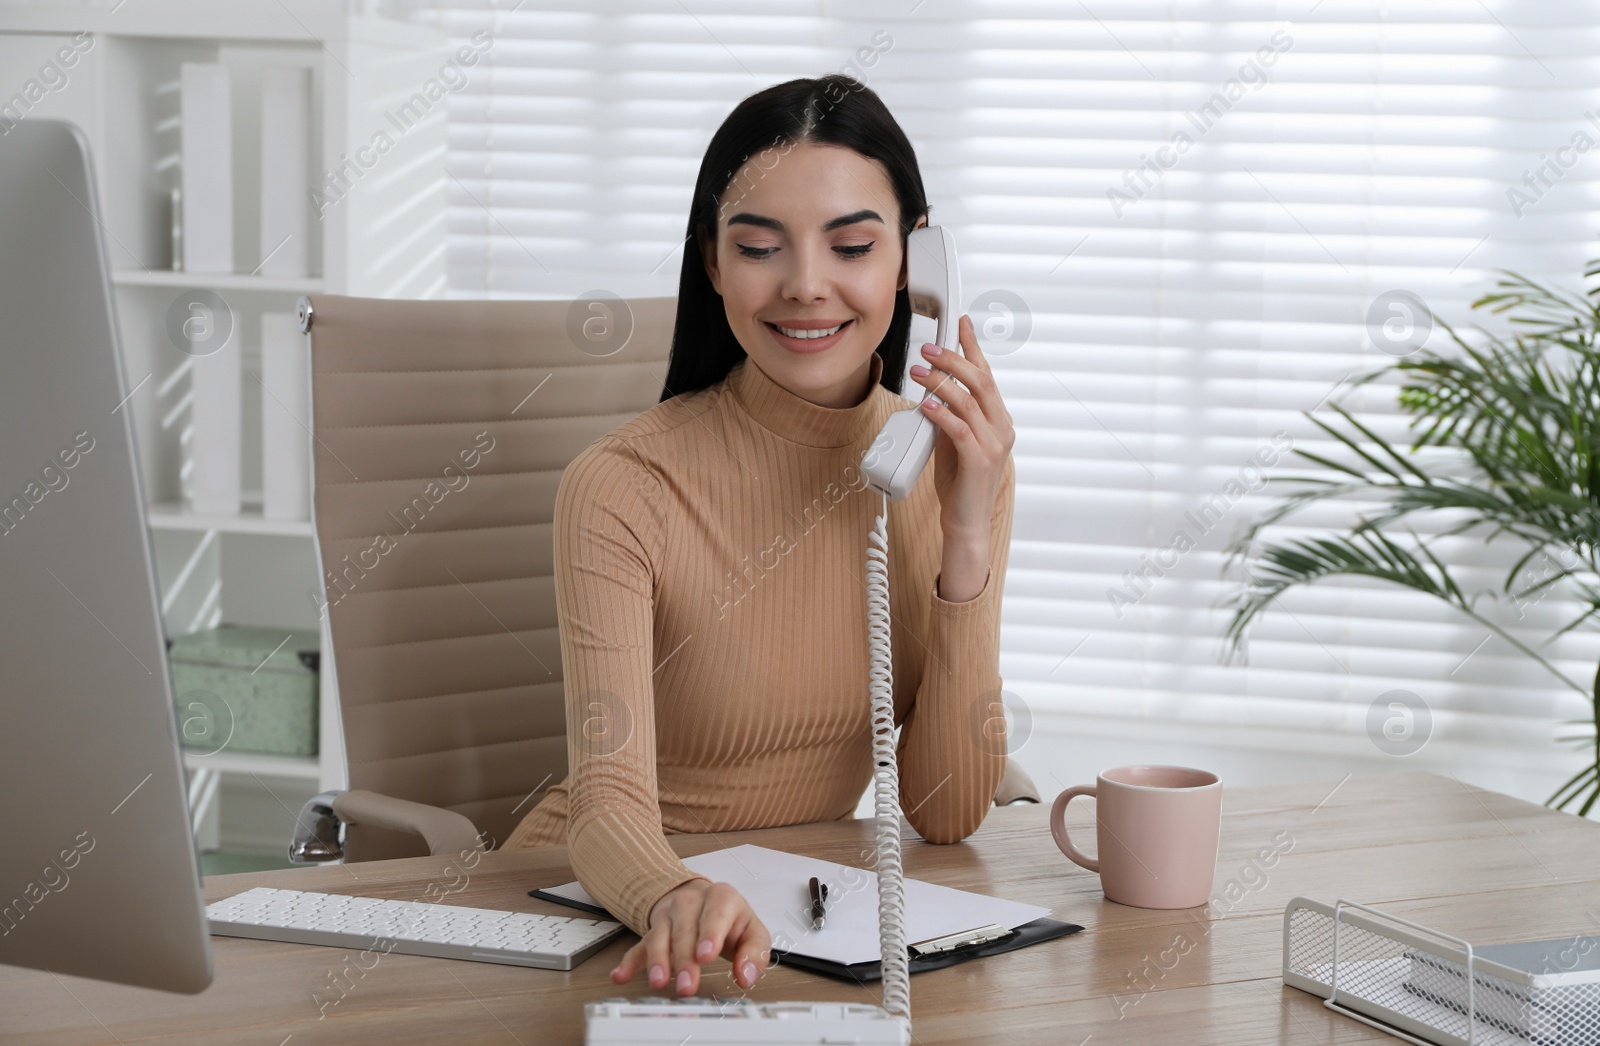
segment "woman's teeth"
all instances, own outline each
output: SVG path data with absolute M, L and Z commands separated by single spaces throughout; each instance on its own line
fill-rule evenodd
M 845 324 L 840 324 L 831 328 L 815 330 L 796 330 L 774 325 L 776 329 L 788 337 L 805 340 L 821 338 L 830 336 L 840 330 Z

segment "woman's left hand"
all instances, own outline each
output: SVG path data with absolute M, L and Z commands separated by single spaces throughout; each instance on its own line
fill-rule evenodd
M 1004 404 L 988 362 L 978 344 L 970 316 L 963 314 L 959 320 L 959 342 L 963 353 L 942 351 L 930 356 L 927 343 L 921 349 L 922 364 L 911 368 L 912 376 L 944 402 L 935 408 L 932 398 L 924 397 L 921 411 L 939 428 L 935 438 L 934 463 L 935 484 L 941 506 L 941 527 L 947 544 L 966 541 L 987 549 L 992 516 L 1007 459 L 1016 440 L 1012 420 Z

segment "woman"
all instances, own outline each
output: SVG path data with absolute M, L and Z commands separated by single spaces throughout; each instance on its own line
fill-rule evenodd
M 642 937 L 611 973 L 618 985 L 647 968 L 652 989 L 695 993 L 701 962 L 727 956 L 737 985 L 748 989 L 770 961 L 772 936 L 735 888 L 692 873 L 665 842 L 665 833 L 733 831 L 851 817 L 871 778 L 865 566 L 869 531 L 884 502 L 859 473 L 861 459 L 890 413 L 913 405 L 899 394 L 910 322 L 904 259 L 907 232 L 926 223 L 929 211 L 912 147 L 876 94 L 852 78 L 836 75 L 779 84 L 742 101 L 712 138 L 694 189 L 669 368 L 661 403 L 591 444 L 567 467 L 558 490 L 553 538 L 566 698 L 570 773 L 522 821 L 505 846 L 568 844 L 574 871 L 589 894 Z M 922 408 L 938 427 L 933 461 L 888 518 L 895 700 L 902 807 L 927 842 L 957 842 L 979 827 L 1005 769 L 1005 752 L 985 725 L 999 696 L 998 621 L 1014 504 L 1013 427 L 967 317 L 960 319 L 961 353 L 927 354 L 912 374 L 946 403 Z

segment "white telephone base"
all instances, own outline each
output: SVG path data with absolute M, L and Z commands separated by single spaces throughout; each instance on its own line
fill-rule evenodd
M 791 1046 L 824 1046 L 828 1044 L 856 1044 L 860 1046 L 908 1046 L 909 1029 L 881 1007 L 869 1004 L 792 1001 L 759 1002 L 744 998 L 709 998 L 693 996 L 680 998 L 610 998 L 586 1004 L 586 1046 L 679 1046 L 686 1041 L 696 1044 L 787 1044 Z

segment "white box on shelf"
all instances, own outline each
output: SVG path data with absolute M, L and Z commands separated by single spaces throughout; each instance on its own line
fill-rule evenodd
M 233 271 L 233 184 L 229 69 L 222 64 L 183 62 L 180 70 L 180 120 L 182 189 L 183 269 L 192 273 L 229 273 Z
M 190 453 L 193 465 L 190 499 L 194 511 L 201 514 L 238 515 L 241 504 L 241 419 L 242 361 L 238 311 L 226 306 L 228 314 L 212 316 L 214 324 L 228 323 L 228 338 L 219 348 L 194 356 L 191 368 L 191 428 Z
M 268 65 L 262 69 L 261 92 L 261 247 L 264 257 L 258 273 L 269 276 L 309 276 L 308 196 L 310 185 L 310 115 L 311 89 L 310 68 L 292 65 Z
M 273 520 L 305 520 L 310 518 L 309 353 L 306 335 L 300 333 L 294 313 L 262 313 L 261 318 L 262 451 L 263 517 Z

